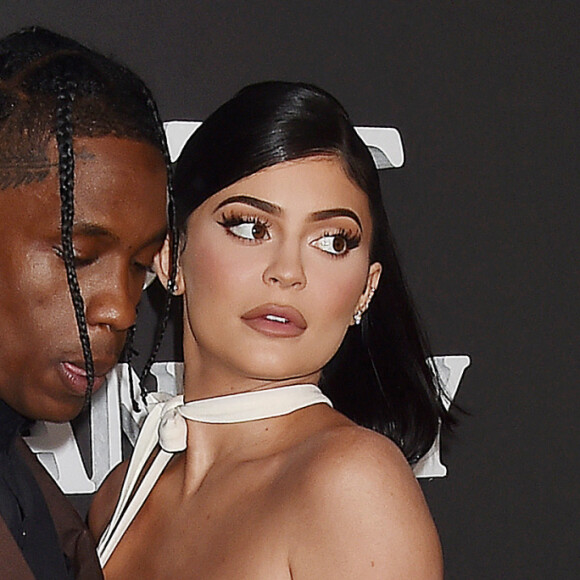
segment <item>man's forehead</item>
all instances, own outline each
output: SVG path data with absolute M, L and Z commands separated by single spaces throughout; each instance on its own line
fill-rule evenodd
M 151 223 L 151 228 L 140 226 L 147 231 L 158 230 L 160 223 L 166 223 L 166 168 L 161 153 L 151 145 L 141 142 L 114 137 L 77 138 L 73 143 L 74 159 L 74 224 L 85 222 L 114 231 L 119 231 L 119 220 L 125 219 L 129 222 L 140 220 L 145 223 Z M 47 226 L 60 227 L 60 213 L 59 161 L 56 146 L 52 140 L 43 150 L 34 152 L 25 157 L 6 154 L 5 148 L 0 147 L 0 197 L 6 219 L 35 215 Z
M 34 183 L 39 183 L 45 180 L 53 169 L 58 168 L 58 162 L 50 160 L 43 151 L 33 152 L 28 157 L 15 156 L 6 151 L 0 151 L 0 190 L 5 190 L 11 188 L 16 188 Z
M 41 183 L 53 172 L 57 172 L 59 167 L 58 152 L 54 139 L 38 147 L 20 148 L 20 150 L 6 146 L 0 147 L 0 191 L 12 188 L 16 188 L 34 183 Z M 96 159 L 96 155 L 83 143 L 79 143 L 79 147 L 73 148 L 75 161 L 80 162 L 92 161 Z

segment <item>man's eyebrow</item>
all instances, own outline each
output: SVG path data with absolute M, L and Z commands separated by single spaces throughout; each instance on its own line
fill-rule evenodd
M 240 203 L 252 206 L 265 212 L 274 215 L 279 215 L 282 213 L 282 209 L 277 205 L 271 203 L 251 196 L 243 195 L 235 195 L 227 198 L 218 204 L 214 211 L 215 212 L 226 205 L 234 203 Z
M 337 208 L 333 209 L 325 210 L 314 212 L 312 215 L 312 221 L 320 221 L 336 217 L 347 217 L 352 219 L 357 223 L 361 230 L 363 229 L 361 220 L 355 212 L 349 209 L 345 208 Z
M 73 225 L 73 235 L 78 235 L 90 237 L 104 237 L 109 239 L 114 242 L 120 242 L 120 237 L 103 226 L 89 222 L 80 222 Z M 140 246 L 144 248 L 150 245 L 163 242 L 167 234 L 167 228 L 164 228 L 155 233 Z
M 73 223 L 73 233 L 79 235 L 90 237 L 105 237 L 117 242 L 120 240 L 119 236 L 115 234 L 108 229 L 104 227 L 94 223 L 90 222 L 83 222 Z

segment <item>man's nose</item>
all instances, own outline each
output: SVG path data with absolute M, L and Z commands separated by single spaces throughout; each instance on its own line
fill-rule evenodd
M 86 300 L 86 314 L 88 324 L 92 326 L 107 326 L 116 331 L 125 331 L 135 324 L 136 316 L 136 308 L 140 297 L 143 284 L 143 280 L 134 280 L 127 269 L 119 268 L 117 272 L 112 272 L 101 281 Z

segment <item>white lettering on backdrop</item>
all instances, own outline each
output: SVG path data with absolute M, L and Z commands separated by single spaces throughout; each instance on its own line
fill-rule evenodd
M 70 423 L 58 424 L 38 421 L 26 442 L 66 494 L 89 494 L 95 492 L 106 476 L 122 459 L 122 434 L 133 444 L 145 414 L 144 410 L 134 411 L 129 394 L 129 371 L 133 374 L 134 385 L 138 388 L 138 378 L 134 370 L 125 364 L 119 364 L 108 376 L 106 384 L 94 396 L 90 414 L 89 438 L 91 475 L 87 472 L 81 451 L 82 445 L 75 435 Z M 449 405 L 456 394 L 464 372 L 471 362 L 467 355 L 434 357 L 433 362 L 439 372 Z M 180 392 L 182 383 L 182 363 L 167 362 L 153 364 L 152 372 L 157 380 L 158 390 L 174 394 Z M 429 452 L 415 467 L 415 476 L 424 478 L 446 476 L 447 470 L 441 461 L 438 438 Z
M 106 384 L 93 397 L 87 433 L 76 436 L 70 423 L 58 424 L 43 422 L 37 422 L 26 442 L 66 494 L 90 494 L 96 490 L 110 471 L 122 460 L 122 439 L 123 433 L 133 445 L 145 414 L 143 410 L 135 411 L 130 399 L 129 372 L 133 375 L 133 383 L 138 386 L 138 378 L 134 370 L 121 363 L 109 374 Z M 369 148 L 378 169 L 400 168 L 404 162 L 404 152 L 400 135 L 397 129 L 389 127 L 355 127 L 358 133 Z M 450 404 L 456 393 L 465 370 L 470 363 L 469 356 L 436 356 L 432 362 L 438 368 Z M 195 121 L 171 121 L 165 124 L 171 157 L 175 161 L 189 137 L 202 123 Z M 153 364 L 152 371 L 157 380 L 158 390 L 175 394 L 181 387 L 182 363 L 166 362 Z M 441 477 L 446 475 L 447 469 L 441 462 L 439 436 L 430 451 L 415 467 L 416 477 Z M 83 457 L 82 449 L 88 449 L 88 458 L 86 450 Z

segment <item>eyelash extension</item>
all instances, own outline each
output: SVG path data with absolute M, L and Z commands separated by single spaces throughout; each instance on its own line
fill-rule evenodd
M 233 213 L 226 214 L 225 211 L 220 217 L 218 224 L 225 228 L 228 233 L 229 234 L 241 239 L 246 239 L 238 236 L 230 231 L 230 228 L 246 223 L 258 224 L 269 230 L 271 226 L 270 222 L 256 216 Z
M 347 249 L 350 250 L 354 249 L 360 245 L 361 239 L 361 233 L 354 233 L 341 228 L 336 234 L 327 234 L 330 235 L 337 235 L 342 236 L 345 240 L 347 244 Z
M 340 236 L 345 240 L 346 244 L 346 252 L 339 254 L 335 254 L 329 253 L 330 256 L 334 258 L 340 258 L 345 256 L 352 250 L 359 246 L 362 238 L 360 233 L 354 233 L 345 229 L 341 228 L 337 231 L 325 231 L 321 237 L 333 237 Z
M 248 242 L 259 241 L 257 240 L 251 240 L 241 237 L 230 231 L 230 228 L 247 223 L 260 225 L 269 231 L 271 226 L 270 222 L 254 215 L 246 215 L 233 212 L 229 213 L 223 213 L 221 215 L 218 224 L 225 228 L 227 233 L 237 238 L 242 239 Z M 351 231 L 340 227 L 337 231 L 325 231 L 321 237 L 331 237 L 340 236 L 346 241 L 346 252 L 339 254 L 329 254 L 336 258 L 340 258 L 359 246 L 361 241 L 361 234 L 358 232 L 354 233 Z

